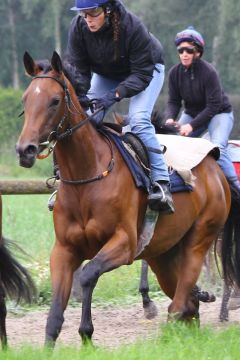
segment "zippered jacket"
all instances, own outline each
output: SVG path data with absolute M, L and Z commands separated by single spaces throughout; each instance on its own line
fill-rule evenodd
M 126 9 L 120 1 L 116 0 L 116 7 L 120 14 L 120 35 L 118 43 L 119 57 L 115 61 L 114 56 L 115 45 L 113 39 L 113 31 L 111 23 L 107 22 L 99 31 L 95 32 L 90 31 L 84 19 L 79 15 L 73 18 L 69 31 L 65 62 L 66 69 L 72 74 L 71 79 L 78 95 L 86 95 L 90 87 L 91 74 L 96 73 L 120 82 L 116 90 L 119 94 L 121 98 L 134 96 L 144 90 L 149 84 L 152 78 L 155 64 L 160 63 L 164 65 L 162 45 L 146 28 L 140 19 Z
M 169 72 L 168 83 L 169 94 L 167 106 L 165 113 L 165 118 L 177 120 L 182 104 L 185 113 L 193 117 L 191 124 L 194 130 L 204 125 L 207 126 L 212 117 L 220 113 L 228 113 L 232 111 L 232 107 L 226 94 L 225 94 L 221 85 L 219 77 L 214 67 L 206 61 L 202 59 L 196 59 L 190 68 L 186 68 L 180 63 L 172 67 Z

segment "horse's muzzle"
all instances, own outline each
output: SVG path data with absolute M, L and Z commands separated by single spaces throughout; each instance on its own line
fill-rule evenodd
M 36 157 L 38 153 L 38 148 L 37 146 L 33 144 L 29 144 L 25 146 L 18 143 L 16 146 L 16 152 L 19 159 L 19 165 L 23 167 L 30 168 L 32 167 L 36 159 Z

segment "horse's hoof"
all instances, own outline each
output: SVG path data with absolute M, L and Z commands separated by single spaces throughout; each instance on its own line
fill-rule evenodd
M 52 352 L 55 346 L 55 342 L 52 338 L 48 337 L 46 337 L 44 345 L 44 348 L 51 352 L 51 350 Z
M 204 302 L 215 302 L 216 300 L 216 299 L 215 295 L 210 293 L 206 291 L 199 291 L 198 296 L 199 301 Z
M 228 310 L 236 310 L 240 308 L 240 297 L 231 297 L 228 304 Z
M 219 321 L 222 322 L 228 322 L 229 321 L 228 317 L 219 317 Z
M 149 303 L 144 306 L 144 315 L 146 319 L 150 320 L 154 318 L 158 315 L 158 311 L 156 306 L 154 302 L 152 301 L 149 302 Z

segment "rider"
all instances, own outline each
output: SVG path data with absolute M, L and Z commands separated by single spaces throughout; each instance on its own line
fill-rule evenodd
M 149 205 L 151 209 L 170 214 L 174 211 L 172 198 L 169 188 L 169 174 L 163 156 L 159 151 L 160 146 L 155 134 L 155 130 L 150 120 L 153 107 L 162 87 L 164 79 L 164 70 L 163 51 L 160 43 L 146 28 L 139 18 L 127 10 L 119 0 L 75 0 L 75 5 L 71 10 L 79 11 L 78 15 L 74 17 L 70 26 L 65 61 L 66 70 L 71 74 L 71 80 L 74 86 L 81 105 L 86 111 L 90 106 L 90 99 L 95 99 L 95 109 L 102 108 L 106 111 L 113 105 L 124 98 L 130 98 L 129 111 L 128 115 L 130 122 L 131 131 L 137 135 L 147 147 L 155 149 L 149 153 L 153 186 L 148 197 Z
M 220 157 L 218 161 L 226 177 L 231 184 L 240 192 L 240 184 L 232 162 L 227 151 L 228 140 L 234 123 L 234 119 L 231 105 L 227 96 L 224 92 L 221 85 L 219 77 L 214 67 L 209 63 L 201 58 L 203 54 L 205 43 L 202 35 L 191 26 L 178 33 L 175 38 L 175 43 L 180 59 L 180 63 L 172 67 L 169 72 L 168 86 L 169 94 L 165 117 L 168 124 L 175 122 L 181 109 L 182 101 L 184 107 L 177 124 L 179 125 L 180 135 L 187 136 L 197 137 L 202 135 L 207 130 L 209 134 L 210 141 L 218 146 L 220 150 Z

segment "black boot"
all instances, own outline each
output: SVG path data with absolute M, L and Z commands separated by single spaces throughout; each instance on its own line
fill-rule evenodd
M 148 203 L 151 210 L 153 210 L 158 211 L 162 213 L 169 214 L 174 213 L 174 208 L 172 196 L 170 192 L 169 185 L 167 182 L 161 181 L 157 181 L 159 182 L 154 182 L 152 189 L 148 197 Z

